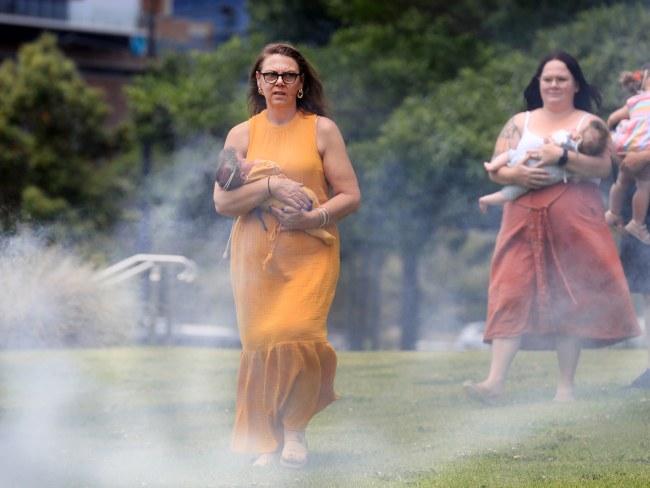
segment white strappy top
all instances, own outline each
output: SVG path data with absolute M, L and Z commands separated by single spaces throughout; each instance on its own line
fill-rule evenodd
M 530 131 L 528 127 L 530 117 L 530 113 L 528 110 L 525 115 L 525 121 L 522 135 L 516 149 L 519 152 L 523 152 L 541 147 L 544 143 L 544 137 L 541 136 Z M 564 136 L 564 138 L 571 133 L 566 130 L 562 129 L 558 131 L 555 131 L 552 135 L 553 138 Z M 585 113 L 580 119 L 576 127 L 576 131 L 580 130 L 584 121 L 589 114 Z
M 525 115 L 525 119 L 523 131 L 520 139 L 515 150 L 515 160 L 520 159 L 527 151 L 536 149 L 544 145 L 544 137 L 541 136 L 530 131 L 528 127 L 531 112 L 527 111 Z M 566 140 L 571 132 L 561 129 L 550 134 L 553 140 Z M 580 130 L 584 122 L 589 114 L 585 113 L 580 119 L 576 127 L 576 131 Z M 599 178 L 589 178 L 588 181 L 592 181 L 597 184 L 601 182 Z

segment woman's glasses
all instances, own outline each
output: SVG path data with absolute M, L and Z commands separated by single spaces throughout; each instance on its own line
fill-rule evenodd
M 283 82 L 288 85 L 295 83 L 302 73 L 289 72 L 281 73 L 271 71 L 269 72 L 260 72 L 265 82 L 271 84 L 275 84 L 279 78 L 282 78 Z

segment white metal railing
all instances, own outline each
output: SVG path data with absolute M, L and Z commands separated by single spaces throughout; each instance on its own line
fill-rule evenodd
M 184 267 L 175 277 L 180 281 L 189 283 L 195 280 L 197 268 L 195 262 L 181 255 L 157 254 L 136 254 L 104 269 L 96 273 L 94 277 L 95 281 L 108 285 L 112 285 L 122 282 L 149 270 L 149 280 L 155 282 L 160 280 L 161 275 L 160 266 L 164 264 L 176 264 Z

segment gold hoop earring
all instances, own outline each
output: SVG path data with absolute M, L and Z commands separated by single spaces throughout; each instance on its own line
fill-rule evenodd
M 300 88 L 297 94 L 297 98 L 300 99 L 302 99 L 304 95 L 303 89 L 301 88 Z

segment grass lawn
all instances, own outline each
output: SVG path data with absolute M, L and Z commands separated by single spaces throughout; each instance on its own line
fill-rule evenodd
M 568 405 L 551 403 L 556 367 L 552 353 L 524 352 L 516 358 L 506 398 L 497 406 L 486 407 L 465 399 L 460 385 L 464 379 L 480 379 L 490 360 L 487 352 L 449 353 L 340 353 L 337 388 L 342 398 L 315 418 L 308 432 L 311 454 L 310 465 L 300 472 L 283 469 L 255 470 L 249 467 L 249 458 L 231 455 L 228 450 L 239 351 L 183 348 L 131 348 L 126 349 L 1 352 L 0 357 L 0 486 L 15 487 L 339 487 L 406 486 L 411 487 L 650 486 L 650 392 L 622 388 L 645 367 L 645 351 L 616 349 L 584 352 L 578 372 L 578 401 Z

